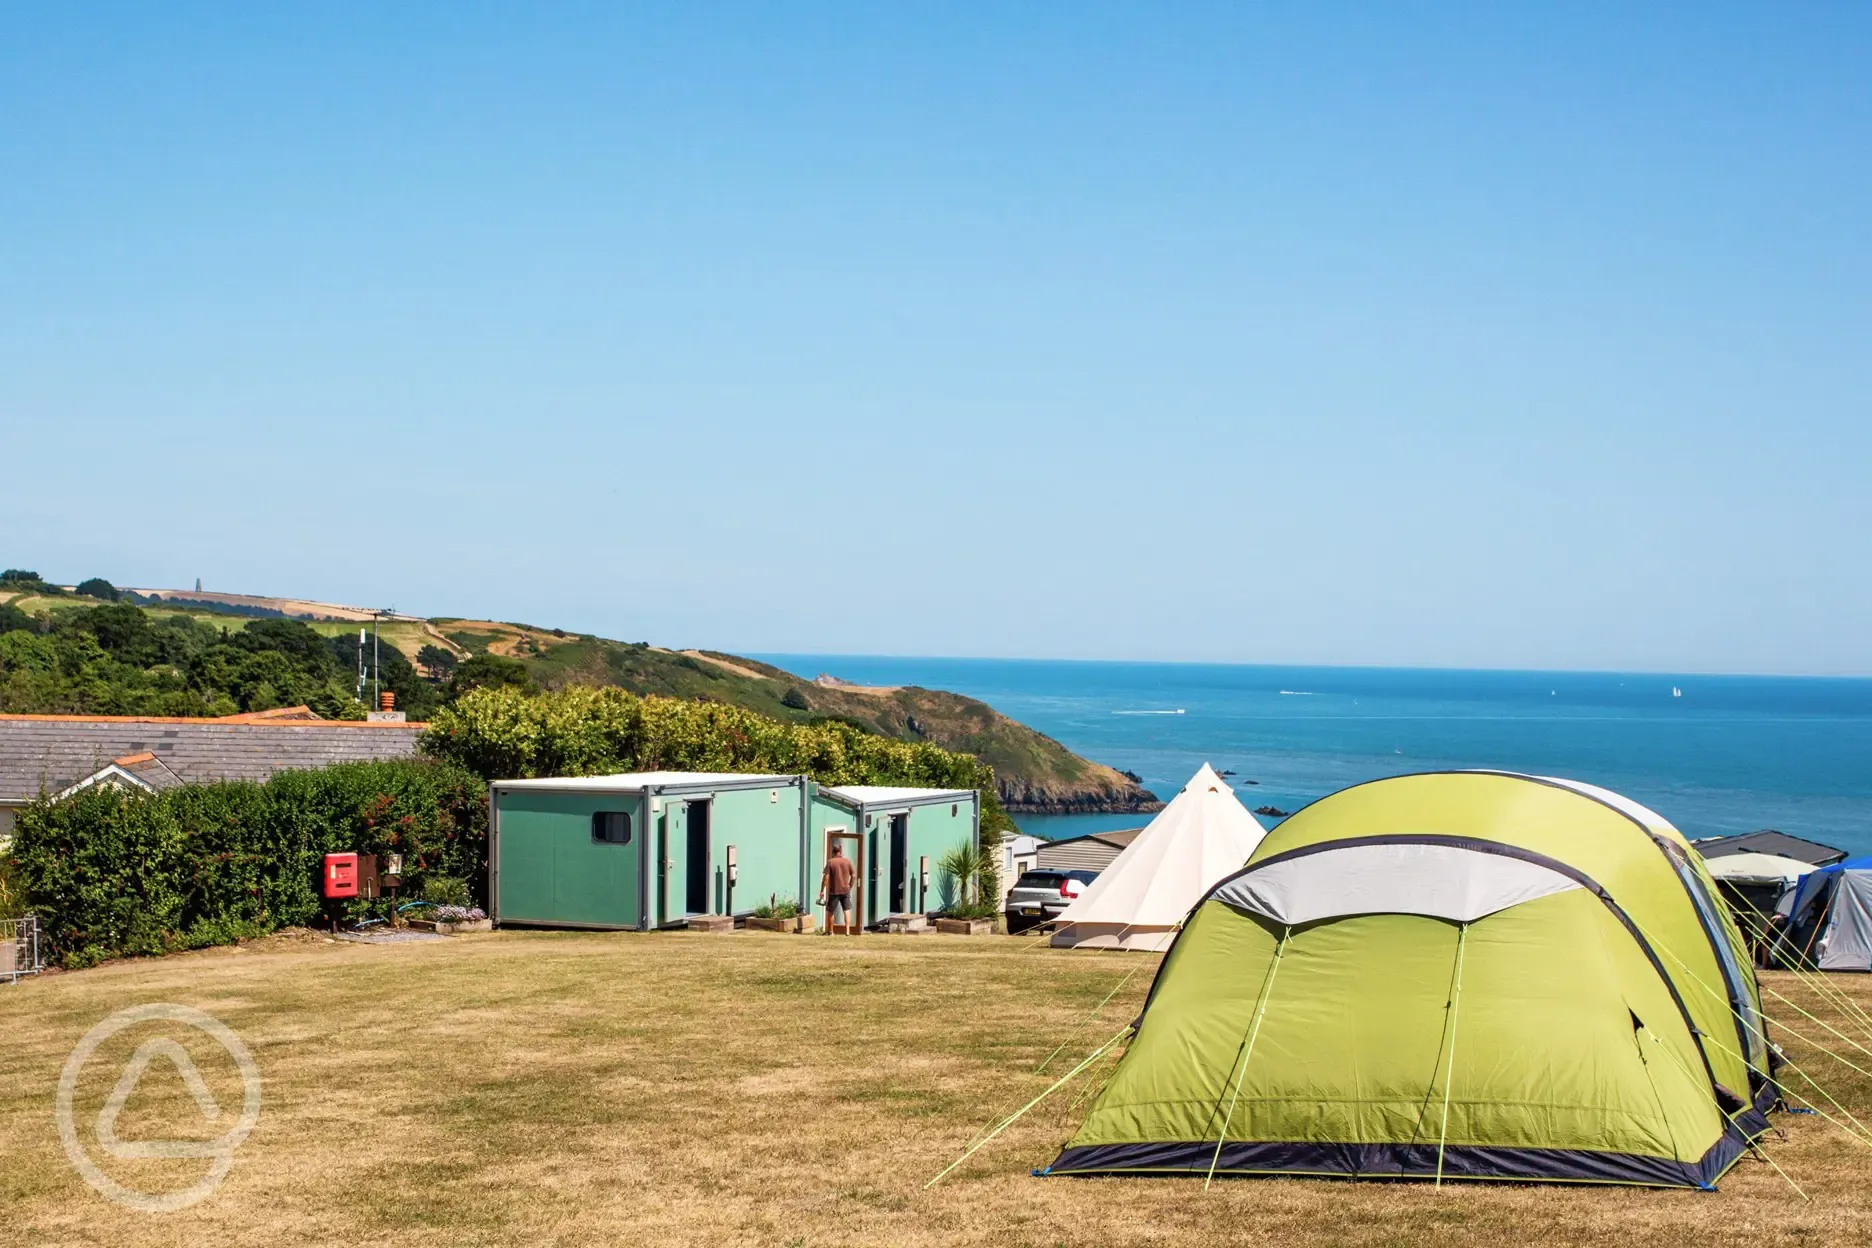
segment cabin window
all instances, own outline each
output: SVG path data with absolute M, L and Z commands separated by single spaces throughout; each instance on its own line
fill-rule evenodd
M 625 811 L 602 811 L 592 814 L 592 840 L 597 843 L 625 845 L 630 843 L 632 834 L 630 813 Z

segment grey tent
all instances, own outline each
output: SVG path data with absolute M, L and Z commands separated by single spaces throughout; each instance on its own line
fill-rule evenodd
M 1778 960 L 1789 965 L 1844 971 L 1872 971 L 1872 857 L 1857 857 L 1819 868 L 1806 876 L 1780 907 L 1786 922 L 1777 948 Z

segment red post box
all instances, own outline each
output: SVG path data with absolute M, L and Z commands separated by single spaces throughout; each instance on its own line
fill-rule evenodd
M 358 854 L 353 852 L 327 854 L 324 859 L 323 894 L 326 899 L 352 898 L 358 896 Z

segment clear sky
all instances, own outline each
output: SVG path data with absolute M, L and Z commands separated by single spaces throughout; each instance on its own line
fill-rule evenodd
M 11 5 L 0 11 L 0 561 L 64 578 L 289 594 L 741 650 L 1842 673 L 1872 673 L 1872 5 L 1177 4 Z

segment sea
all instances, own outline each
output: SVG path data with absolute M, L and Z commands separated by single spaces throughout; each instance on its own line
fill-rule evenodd
M 1459 768 L 1492 768 L 1571 778 L 1613 789 L 1657 810 L 1693 839 L 1772 828 L 1858 853 L 1872 853 L 1872 679 L 1329 667 L 770 654 L 756 656 L 810 679 L 824 672 L 863 685 L 921 685 L 974 696 L 1094 760 L 1134 773 L 1167 801 L 1205 761 L 1229 773 L 1245 805 L 1288 812 L 1350 784 L 1398 774 Z M 1147 815 L 1018 816 L 1022 830 L 1050 839 L 1143 824 Z

